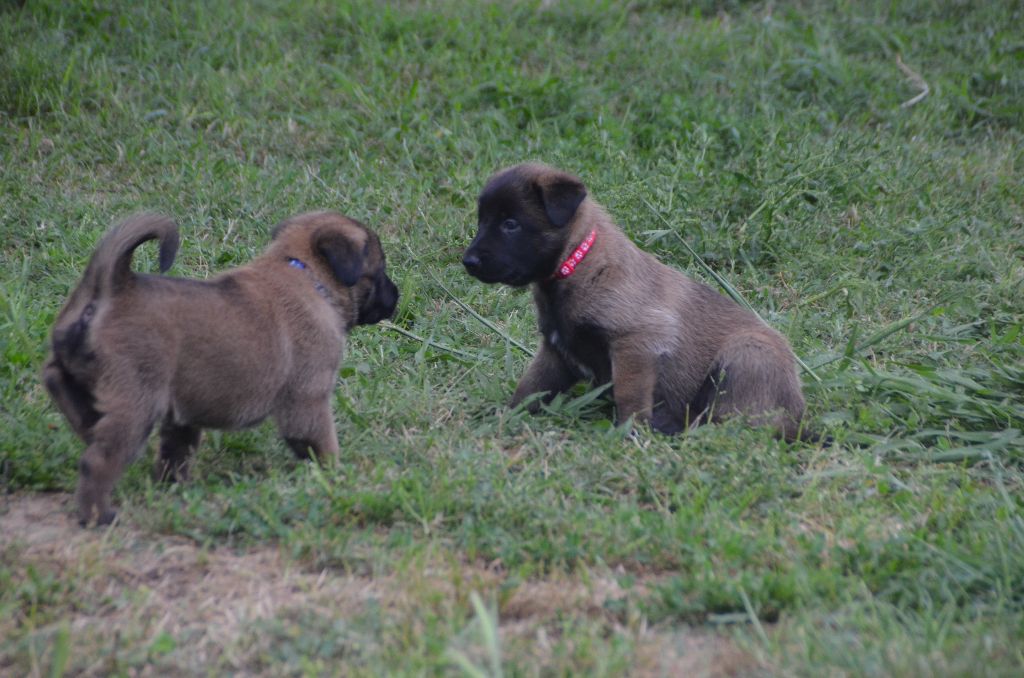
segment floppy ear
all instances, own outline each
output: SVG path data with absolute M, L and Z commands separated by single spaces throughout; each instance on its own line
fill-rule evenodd
M 557 227 L 563 227 L 571 221 L 581 203 L 588 193 L 581 181 L 571 175 L 559 173 L 553 176 L 541 178 L 535 184 L 546 213 L 551 223 Z
M 363 271 L 366 254 L 366 248 L 359 248 L 341 234 L 335 231 L 325 230 L 314 235 L 314 249 L 316 253 L 323 257 L 330 267 L 336 279 L 348 287 L 354 286 L 361 276 Z
M 275 241 L 290 223 L 290 221 L 286 220 L 279 223 L 272 229 L 271 234 L 271 241 Z

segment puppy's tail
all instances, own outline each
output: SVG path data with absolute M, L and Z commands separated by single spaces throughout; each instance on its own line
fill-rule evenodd
M 178 230 L 174 221 L 168 217 L 150 213 L 145 213 L 130 217 L 107 232 L 98 245 L 83 276 L 81 287 L 92 290 L 92 298 L 108 297 L 124 288 L 132 279 L 131 263 L 134 250 L 147 241 L 159 239 L 159 268 L 161 273 L 169 269 L 173 262 L 179 246 Z

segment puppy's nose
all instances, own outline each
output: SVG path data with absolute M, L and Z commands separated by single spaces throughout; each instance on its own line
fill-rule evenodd
M 467 271 L 472 272 L 477 271 L 481 265 L 481 261 L 478 255 L 471 253 L 467 253 L 463 258 L 462 262 Z

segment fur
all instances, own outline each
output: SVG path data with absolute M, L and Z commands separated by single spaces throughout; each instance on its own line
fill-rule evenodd
M 336 375 L 349 332 L 355 325 L 374 323 L 393 314 L 399 292 L 385 272 L 385 257 L 377 235 L 358 222 L 328 211 L 298 215 L 277 225 L 267 251 L 250 263 L 205 281 L 132 273 L 131 260 L 135 248 L 149 240 L 159 240 L 161 273 L 172 265 L 178 242 L 177 226 L 169 218 L 148 214 L 128 219 L 108 232 L 98 245 L 81 280 L 57 318 L 52 333 L 51 352 L 43 370 L 43 383 L 74 431 L 87 445 L 79 464 L 78 517 L 84 525 L 95 515 L 100 524 L 112 521 L 111 494 L 127 463 L 141 452 L 153 428 L 159 425 L 160 442 L 155 475 L 168 481 L 187 478 L 189 458 L 198 446 L 203 428 L 241 429 L 272 417 L 282 437 L 298 456 L 308 456 L 310 449 L 322 463 L 337 457 L 338 445 L 331 405 Z
M 749 311 L 705 285 L 665 265 L 633 244 L 587 191 L 579 178 L 542 164 L 521 164 L 499 172 L 489 179 L 478 200 L 478 232 L 462 260 L 469 273 L 484 282 L 531 286 L 541 338 L 535 357 L 518 384 L 511 402 L 513 406 L 540 392 L 548 399 L 583 380 L 612 385 L 618 421 L 647 421 L 657 430 L 672 434 L 696 424 L 742 414 L 756 425 L 770 425 L 788 440 L 798 437 L 805 403 L 793 353 L 785 338 Z M 570 277 L 556 280 L 554 272 L 592 230 L 598 231 L 595 244 Z

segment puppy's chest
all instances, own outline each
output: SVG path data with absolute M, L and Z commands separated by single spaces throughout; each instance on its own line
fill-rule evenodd
M 576 321 L 556 308 L 549 308 L 547 313 L 543 312 L 539 313 L 539 328 L 546 341 L 581 378 L 594 380 L 598 383 L 605 383 L 611 379 L 611 367 L 607 337 L 605 331 L 594 323 Z

